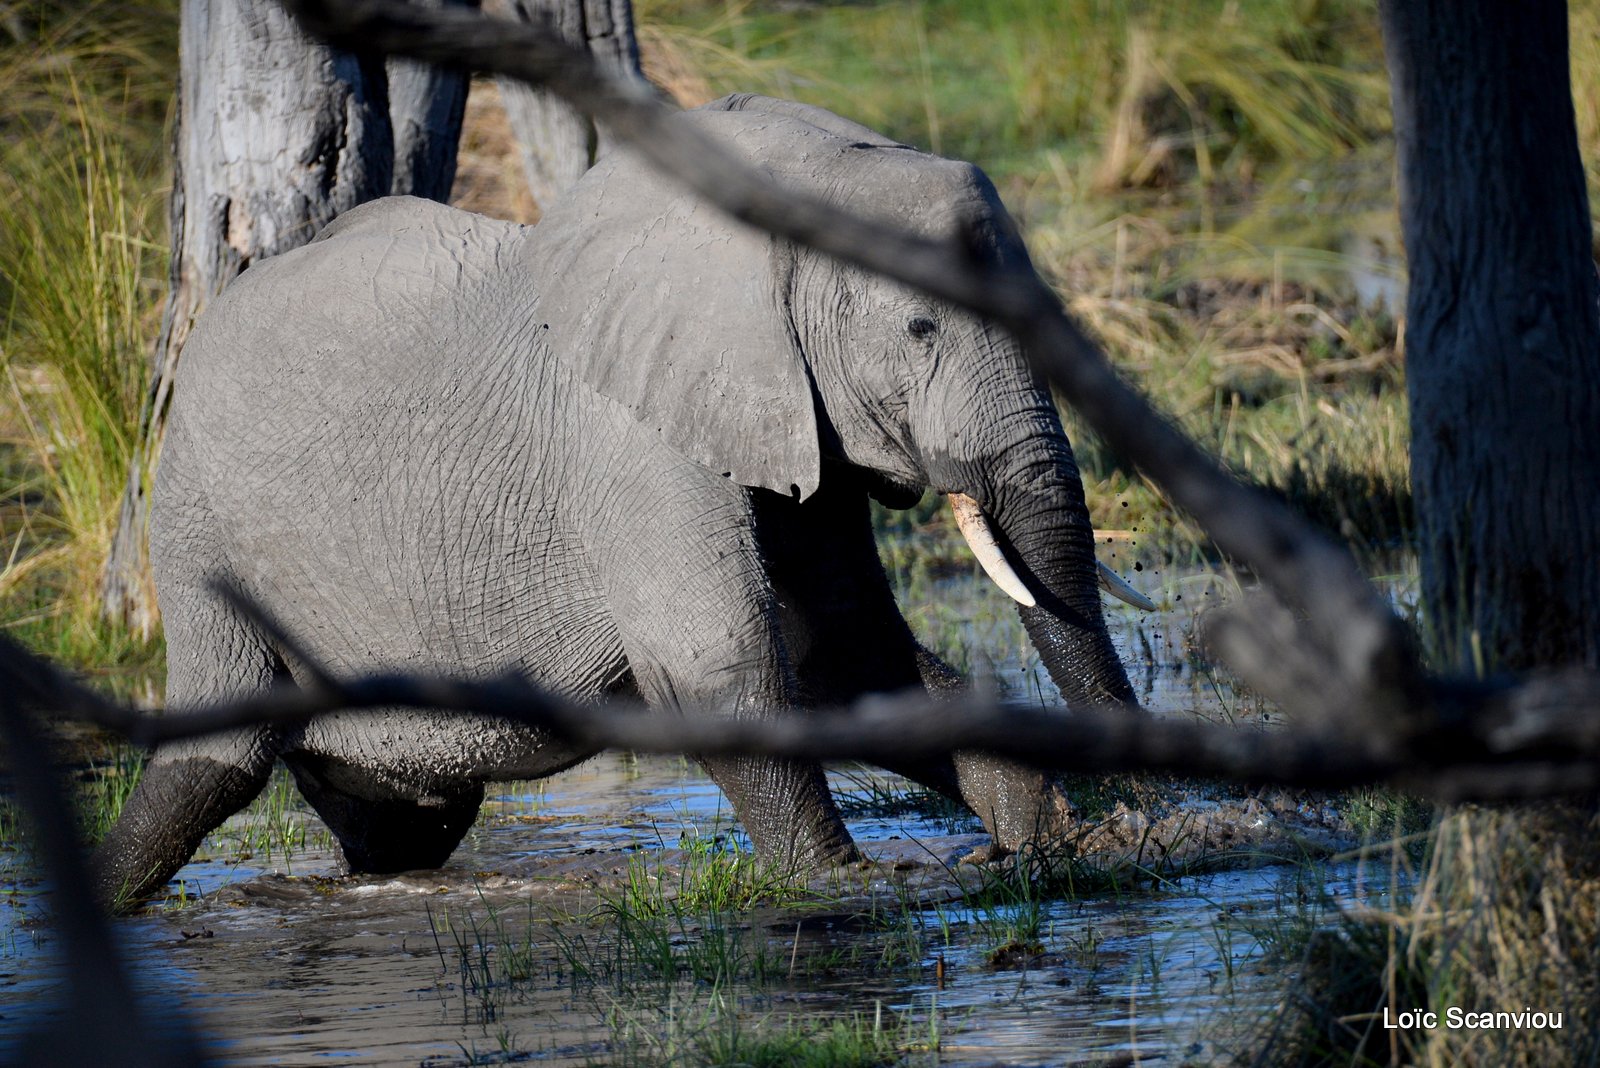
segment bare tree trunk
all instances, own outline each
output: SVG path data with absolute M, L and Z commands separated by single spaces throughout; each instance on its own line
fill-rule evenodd
M 397 88 L 392 122 L 388 81 L 383 64 L 311 42 L 273 0 L 184 0 L 181 13 L 179 106 L 175 128 L 168 302 L 152 357 L 150 388 L 141 433 L 103 581 L 102 601 L 105 614 L 148 636 L 157 618 L 146 547 L 149 485 L 162 440 L 174 373 L 192 324 L 212 297 L 255 260 L 301 246 L 343 210 L 394 191 L 444 198 L 450 189 L 465 97 L 465 74 L 394 62 Z
M 1568 664 L 1600 667 L 1600 430 L 1600 316 L 1586 187 L 1577 146 L 1568 68 L 1567 13 L 1559 0 L 1510 5 L 1478 0 L 1385 0 L 1382 15 L 1398 141 L 1402 219 L 1410 273 L 1406 350 L 1412 433 L 1411 463 L 1422 556 L 1423 600 L 1431 644 L 1447 665 L 1488 671 Z
M 393 194 L 409 195 L 447 202 L 454 179 L 468 89 L 468 75 L 462 70 L 391 58 L 386 67 L 390 119 L 393 130 Z M 411 0 L 424 6 L 447 6 L 478 7 L 478 0 Z
M 501 97 L 521 151 L 526 178 L 535 201 L 545 207 L 586 172 L 605 146 L 605 134 L 588 119 L 554 97 L 514 79 L 498 79 Z M 545 21 L 568 42 L 585 45 L 594 56 L 616 72 L 642 80 L 630 0 L 489 0 L 485 9 L 500 16 L 529 21 Z

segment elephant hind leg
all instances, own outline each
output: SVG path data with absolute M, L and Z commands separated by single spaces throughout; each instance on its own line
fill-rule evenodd
M 476 818 L 484 796 L 484 786 L 476 781 L 453 784 L 419 799 L 395 795 L 384 797 L 359 796 L 330 783 L 316 761 L 295 753 L 285 758 L 303 795 L 334 834 L 348 872 L 382 874 L 442 867 Z
M 95 852 L 93 867 L 96 893 L 107 907 L 120 911 L 134 906 L 156 893 L 193 855 L 208 834 L 252 801 L 267 783 L 276 757 L 277 736 L 267 728 L 247 728 L 166 744 L 156 750 L 113 827 Z M 263 635 L 203 586 L 164 582 L 161 601 L 168 644 L 167 707 L 176 711 L 262 693 L 287 674 L 282 662 Z

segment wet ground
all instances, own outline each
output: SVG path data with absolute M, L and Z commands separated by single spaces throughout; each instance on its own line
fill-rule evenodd
M 831 773 L 855 835 L 875 862 L 764 896 L 716 789 L 689 761 L 610 754 L 540 784 L 506 784 L 447 868 L 398 878 L 338 878 L 325 833 L 281 783 L 268 801 L 234 819 L 179 876 L 168 904 L 118 925 L 148 998 L 189 1010 L 218 1055 L 234 1064 L 678 1063 L 747 1063 L 760 1035 L 812 1034 L 835 1020 L 907 1064 L 1209 1063 L 1242 1044 L 1280 998 L 1306 934 L 1341 904 L 1383 905 L 1387 860 L 1261 865 L 1260 835 L 1213 854 L 1210 874 L 1143 854 L 1121 867 L 1085 866 L 1044 894 L 1013 870 L 959 864 L 984 839 L 972 819 L 926 803 L 893 777 L 850 769 Z M 1194 611 L 1229 580 L 1192 571 L 1165 578 L 1153 570 L 1132 577 L 1173 609 L 1151 617 L 1114 609 L 1113 625 L 1145 704 L 1163 714 L 1208 716 L 1253 726 L 1273 716 L 1184 652 Z M 1020 695 L 1050 693 L 1012 615 L 978 579 L 941 575 L 933 606 L 907 609 L 920 632 L 959 634 L 963 644 L 944 651 Z M 0 854 L 16 881 L 0 920 L 0 1048 L 51 1001 L 55 985 L 41 895 L 16 868 L 17 854 Z M 1235 824 L 1335 827 L 1332 805 L 1313 799 L 1219 797 L 1201 791 L 1173 801 L 1192 839 L 1192 814 Z M 1121 799 L 1094 816 L 1101 821 L 1141 816 Z

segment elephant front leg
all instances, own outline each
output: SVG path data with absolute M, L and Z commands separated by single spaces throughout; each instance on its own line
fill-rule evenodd
M 829 790 L 822 767 L 814 763 L 741 756 L 696 758 L 728 799 L 755 848 L 759 860 L 786 872 L 852 861 L 858 856 Z M 658 654 L 645 655 L 636 643 L 630 656 L 641 693 L 649 703 L 670 715 L 675 707 L 687 707 L 752 718 L 803 714 L 794 708 L 775 628 L 766 627 L 764 648 L 735 650 L 735 663 L 718 667 L 709 650 L 673 655 L 669 669 Z
M 155 894 L 194 854 L 209 833 L 251 802 L 268 783 L 280 739 L 268 728 L 252 727 L 162 745 L 153 755 L 118 818 L 94 854 L 92 868 L 96 894 L 107 908 L 123 912 Z M 287 671 L 265 637 L 204 585 L 186 574 L 164 575 L 161 598 L 168 648 L 167 707 L 194 708 L 266 693 Z
M 703 758 L 699 761 L 732 804 L 754 845 L 759 859 L 783 871 L 804 870 L 853 861 L 858 855 L 829 790 L 820 765 L 751 757 Z
M 1016 853 L 1028 846 L 1053 843 L 1072 831 L 1075 823 L 1074 808 L 1057 779 L 1044 772 L 986 752 L 968 750 L 955 752 L 937 765 L 939 783 L 953 781 L 960 798 L 980 819 L 991 836 L 991 845 L 964 859 L 973 862 L 995 859 Z M 925 686 L 933 695 L 953 698 L 965 690 L 965 680 L 936 654 L 919 646 L 917 653 L 918 668 Z
M 248 729 L 211 737 L 165 745 L 152 756 L 116 822 L 94 853 L 92 869 L 97 898 L 113 912 L 124 912 L 152 896 L 193 856 L 209 833 L 249 803 L 266 787 L 274 761 L 271 735 L 263 729 Z
M 639 495 L 648 505 L 625 515 L 608 515 L 603 534 L 590 539 L 613 618 L 642 698 L 667 715 L 682 708 L 713 709 L 732 716 L 756 718 L 796 715 L 794 675 L 782 637 L 772 585 L 756 541 L 750 491 L 697 469 L 683 467 L 657 474 L 644 469 Z M 819 764 L 754 757 L 703 758 L 700 762 L 728 798 L 762 860 L 789 870 L 855 859 L 855 851 Z
M 802 702 L 813 705 L 844 705 L 868 693 L 893 692 L 924 686 L 934 697 L 958 695 L 966 686 L 959 673 L 918 642 L 898 608 L 874 543 L 866 491 L 838 477 L 802 505 L 766 494 L 758 499 L 758 527 L 782 608 L 784 639 L 794 659 Z M 946 757 L 884 762 L 883 767 L 970 807 L 993 838 L 983 857 L 1005 856 L 1031 843 L 1047 841 L 1070 827 L 1070 806 L 1058 784 L 1041 772 L 981 752 L 958 752 Z

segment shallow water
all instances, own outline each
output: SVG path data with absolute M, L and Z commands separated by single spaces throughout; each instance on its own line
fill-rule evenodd
M 1268 867 L 1145 884 L 1096 897 L 976 906 L 962 896 L 986 877 L 955 861 L 984 840 L 969 818 L 884 814 L 881 798 L 898 780 L 857 770 L 831 773 L 857 839 L 880 864 L 817 882 L 805 903 L 702 916 L 692 911 L 655 922 L 673 959 L 669 976 L 643 962 L 609 907 L 642 875 L 674 888 L 708 842 L 741 843 L 718 791 L 690 761 L 609 754 L 540 784 L 506 784 L 446 869 L 398 877 L 334 879 L 335 860 L 314 817 L 294 808 L 278 815 L 240 814 L 177 879 L 188 900 L 118 924 L 142 987 L 153 1003 L 183 1005 L 218 1055 L 235 1064 L 301 1064 L 329 1060 L 381 1064 L 499 1063 L 524 1057 L 554 1064 L 700 1062 L 712 1037 L 834 1017 L 880 1022 L 913 1062 L 967 1064 L 1059 1064 L 1099 1058 L 1206 1062 L 1240 1042 L 1281 996 L 1296 937 L 1329 902 L 1382 904 L 1384 882 L 1356 864 Z M 1184 652 L 1195 606 L 1211 602 L 1227 581 L 1193 570 L 1166 575 L 1153 568 L 1130 575 L 1140 588 L 1177 609 L 1152 616 L 1111 608 L 1108 619 L 1144 703 L 1157 712 L 1241 720 L 1272 716 Z M 1011 612 L 981 578 L 961 573 L 940 577 L 933 606 L 906 610 L 932 643 L 949 619 L 962 646 L 940 650 L 1018 694 L 1052 693 Z M 51 1002 L 57 984 L 38 889 L 21 879 L 0 918 L 0 1048 Z M 709 979 L 694 977 L 695 962 L 716 951 L 731 965 Z M 1002 947 L 1028 928 L 1027 949 Z M 284 858 L 281 841 L 306 841 Z
M 708 984 L 632 975 L 581 979 L 560 951 L 561 940 L 582 937 L 600 962 L 616 943 L 615 925 L 580 918 L 625 882 L 631 857 L 649 853 L 669 886 L 680 868 L 679 835 L 706 836 L 725 830 L 717 791 L 679 760 L 612 754 L 551 782 L 542 795 L 505 795 L 495 803 L 506 815 L 479 826 L 445 870 L 401 877 L 327 881 L 333 858 L 315 850 L 294 858 L 294 877 L 216 861 L 191 864 L 180 877 L 204 898 L 120 924 L 142 986 L 154 1000 L 185 1005 L 220 1055 L 237 1064 L 305 1063 L 331 1058 L 358 1063 L 412 1064 L 510 1048 L 553 1063 L 610 1063 L 637 1044 L 620 1036 L 654 1029 L 647 1051 L 672 1030 L 718 1027 Z M 1234 1041 L 1281 996 L 1283 962 L 1271 956 L 1275 936 L 1307 923 L 1304 901 L 1325 892 L 1344 902 L 1382 895 L 1357 864 L 1311 869 L 1272 867 L 1202 876 L 1090 899 L 1041 903 L 1037 955 L 1023 954 L 1015 967 L 992 967 L 988 957 L 1004 940 L 1004 919 L 1028 911 L 1027 902 L 983 909 L 966 905 L 945 867 L 983 838 L 916 817 L 852 822 L 868 853 L 890 861 L 871 872 L 846 875 L 805 907 L 765 907 L 723 919 L 740 930 L 740 952 L 780 963 L 766 982 L 736 982 L 722 992 L 747 1027 L 796 1015 L 885 1016 L 921 1043 L 938 1028 L 940 1064 L 1051 1064 L 1115 1054 L 1208 1057 L 1214 1043 Z M 18 1005 L 47 1003 L 55 980 L 27 928 L 13 921 L 0 989 L 8 1006 L 0 1033 L 9 1040 L 25 1017 Z M 485 960 L 492 972 L 513 951 L 527 953 L 526 979 L 477 984 L 468 977 Z M 687 945 L 716 920 L 691 918 L 676 934 Z M 841 794 L 863 793 L 864 779 L 835 776 Z M 920 865 L 895 873 L 895 859 Z

